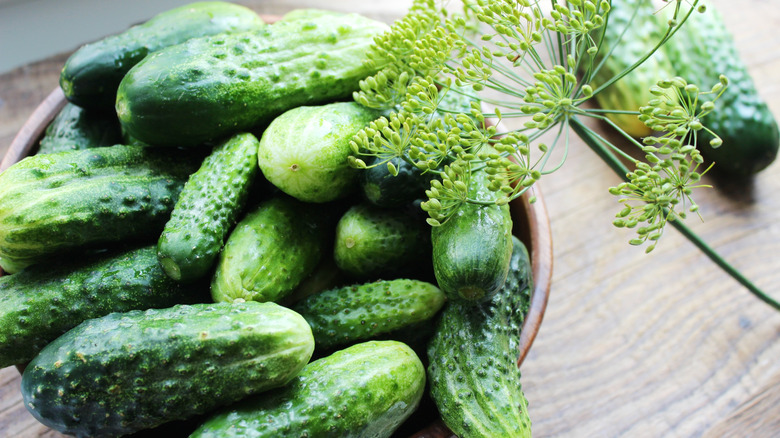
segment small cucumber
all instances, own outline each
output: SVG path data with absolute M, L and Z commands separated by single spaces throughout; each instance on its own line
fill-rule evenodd
M 179 305 L 169 308 L 111 314 L 84 322 L 46 346 L 24 371 L 21 386 L 25 406 L 42 423 L 60 432 L 81 437 L 105 437 L 120 436 L 175 420 L 191 417 L 237 401 L 247 396 L 284 385 L 297 375 L 310 359 L 314 346 L 310 328 L 300 315 L 273 303 L 246 302 Z
M 24 363 L 30 360 L 48 343 L 85 320 L 105 315 L 109 313 L 141 309 L 169 307 L 181 303 L 204 302 L 208 297 L 207 288 L 195 286 L 184 288 L 167 277 L 158 264 L 154 246 L 100 253 L 86 258 L 65 256 L 53 262 L 29 267 L 18 273 L 0 278 L 0 367 Z
M 112 146 L 39 155 L 26 158 L 0 173 L 0 265 L 6 272 L 13 273 L 58 253 L 135 239 L 143 239 L 159 236 L 186 180 L 200 165 L 203 156 L 195 153 L 182 154 L 173 149 L 160 150 L 135 146 L 116 145 Z
M 396 208 L 425 197 L 425 190 L 429 188 L 433 174 L 423 172 L 416 167 L 397 157 L 390 160 L 395 167 L 397 174 L 393 175 L 385 164 L 372 166 L 379 158 L 372 160 L 367 163 L 370 167 L 360 171 L 360 185 L 365 198 L 374 205 L 385 208 Z
M 436 280 L 449 299 L 457 301 L 476 301 L 488 299 L 501 288 L 507 276 L 512 249 L 512 221 L 508 205 L 464 203 L 447 221 L 440 225 L 431 228 L 433 264 Z M 494 201 L 497 195 L 486 188 L 487 174 L 481 170 L 472 173 L 469 188 L 470 198 L 482 201 Z
M 305 202 L 329 202 L 356 190 L 358 171 L 349 166 L 347 159 L 352 152 L 349 143 L 353 136 L 377 117 L 379 113 L 353 102 L 339 102 L 320 106 L 302 106 L 289 110 L 273 120 L 263 133 L 258 151 L 258 160 L 261 171 L 270 182 L 287 194 Z
M 527 409 L 527 401 L 522 391 L 519 370 L 517 363 L 520 332 L 529 305 L 531 285 L 531 269 L 527 250 L 522 242 L 513 237 L 513 251 L 506 283 L 490 301 L 473 305 L 451 302 L 446 305 L 428 349 L 430 393 L 438 408 L 444 422 L 460 438 L 531 437 L 531 425 Z
M 353 276 L 362 278 L 395 275 L 406 272 L 408 267 L 416 267 L 430 260 L 431 249 L 429 227 L 423 219 L 403 210 L 384 210 L 369 204 L 358 204 L 351 207 L 339 220 L 336 226 L 334 250 L 334 259 L 338 267 Z
M 287 110 L 304 105 L 318 105 L 349 98 L 360 80 L 376 72 L 363 64 L 363 58 L 374 37 L 388 29 L 386 24 L 354 14 L 330 14 L 313 15 L 310 19 L 281 21 L 255 31 L 191 39 L 186 42 L 157 51 L 132 68 L 122 80 L 117 93 L 116 109 L 121 123 L 129 134 L 143 142 L 154 145 L 197 145 L 223 137 L 235 132 L 246 131 L 267 123 Z
M 404 279 L 379 281 L 330 289 L 311 296 L 291 307 L 305 318 L 312 328 L 317 349 L 327 349 L 373 338 L 432 318 L 444 304 L 446 297 L 436 286 L 423 281 Z
M 326 218 L 331 215 L 324 206 L 316 208 L 281 194 L 264 202 L 247 214 L 236 226 L 229 236 L 219 259 L 211 285 L 212 298 L 216 301 L 277 301 L 289 294 L 307 277 L 315 270 L 324 254 L 330 249 L 328 240 L 332 237 L 332 220 Z
M 425 373 L 421 361 L 410 348 L 402 343 L 393 341 L 369 341 L 349 347 L 312 362 L 288 385 L 258 397 L 249 398 L 209 417 L 189 438 L 219 438 L 242 437 L 264 438 L 291 437 L 337 437 L 388 438 L 417 407 L 423 394 L 425 385 Z
M 119 124 L 114 111 L 104 112 L 97 110 L 87 110 L 68 102 L 48 126 L 43 137 L 40 142 L 37 154 L 44 154 L 69 150 L 85 149 L 112 145 L 122 143 Z
M 184 186 L 177 202 L 158 242 L 158 257 L 166 273 L 176 281 L 189 282 L 208 274 L 217 258 L 226 237 L 243 209 L 250 189 L 258 170 L 256 157 L 258 141 L 254 135 L 247 133 L 235 135 L 216 147 L 204 161 L 199 170 L 192 175 Z
M 128 71 L 150 53 L 165 47 L 184 42 L 190 38 L 227 32 L 235 32 L 259 28 L 265 24 L 255 12 L 245 7 L 227 2 L 195 2 L 162 12 L 142 24 L 131 27 L 123 32 L 83 46 L 71 55 L 66 62 L 60 76 L 60 85 L 68 100 L 82 107 L 112 109 L 115 103 L 117 89 L 121 80 Z

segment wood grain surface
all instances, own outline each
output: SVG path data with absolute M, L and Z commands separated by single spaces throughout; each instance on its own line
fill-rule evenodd
M 652 255 L 626 244 L 631 235 L 610 225 L 619 206 L 606 190 L 620 181 L 583 143 L 574 140 L 565 166 L 540 182 L 552 222 L 555 257 L 553 288 L 542 328 L 522 368 L 535 437 L 780 437 L 780 314 L 752 296 L 670 227 Z M 780 300 L 780 161 L 748 181 L 706 178 L 714 187 L 696 193 L 704 220 L 690 219 L 688 225 L 759 286 Z M 776 0 L 711 0 L 723 14 L 759 90 L 775 115 L 780 115 L 780 1 Z M 0 154 L 40 101 L 55 87 L 65 54 L 0 75 Z M 18 372 L 12 367 L 0 370 L 0 437 L 60 437 L 36 422 L 22 406 Z M 329 1 L 328 8 L 361 12 L 389 21 L 403 13 L 409 2 Z M 246 4 L 263 13 L 281 13 L 296 7 L 317 6 L 315 2 L 273 0 Z

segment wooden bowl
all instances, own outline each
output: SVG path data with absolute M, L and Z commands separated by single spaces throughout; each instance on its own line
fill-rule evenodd
M 550 223 L 542 195 L 537 187 L 520 198 L 510 203 L 514 226 L 513 233 L 527 245 L 531 255 L 533 281 L 530 308 L 523 325 L 518 353 L 517 363 L 519 367 L 528 353 L 540 327 L 550 291 L 553 261 Z M 67 102 L 61 90 L 57 88 L 37 107 L 15 137 L 0 164 L 0 172 L 34 152 L 47 126 Z M 418 438 L 442 438 L 454 436 L 440 419 L 435 419 L 430 425 L 411 436 Z M 529 204 L 530 196 L 536 196 L 536 202 Z M 0 269 L 0 276 L 4 275 Z

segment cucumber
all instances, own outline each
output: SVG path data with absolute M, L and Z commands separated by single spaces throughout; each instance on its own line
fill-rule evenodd
M 95 147 L 110 146 L 122 142 L 118 120 L 114 111 L 104 112 L 97 110 L 87 110 L 68 102 L 47 127 L 44 135 L 39 144 L 38 154 L 44 154 L 69 150 L 86 149 Z
M 430 183 L 433 173 L 423 173 L 420 169 L 396 156 L 390 160 L 397 170 L 397 175 L 391 174 L 387 166 L 383 164 L 361 169 L 359 183 L 366 200 L 376 206 L 390 209 L 399 207 L 410 203 L 418 199 L 424 198 L 426 189 L 430 188 Z M 381 158 L 375 158 L 366 163 L 370 166 L 377 162 Z
M 267 200 L 241 219 L 229 236 L 218 261 L 216 271 L 212 279 L 211 288 L 212 297 L 216 302 L 249 301 L 278 301 L 290 293 L 315 270 L 323 256 L 329 249 L 329 240 L 332 235 L 332 221 L 326 217 L 334 214 L 327 211 L 326 206 L 316 208 L 281 194 Z
M 330 289 L 311 296 L 296 304 L 292 309 L 302 315 L 311 326 L 317 350 L 327 349 L 373 338 L 432 318 L 444 304 L 446 297 L 435 285 L 422 281 L 406 279 L 394 279 Z
M 353 102 L 338 102 L 320 106 L 302 106 L 287 111 L 273 120 L 263 133 L 258 150 L 258 160 L 261 171 L 270 182 L 287 194 L 305 202 L 327 202 L 343 197 L 356 189 L 358 170 L 350 167 L 347 160 L 352 152 L 349 143 L 355 134 L 379 116 L 378 112 Z
M 430 261 L 431 253 L 429 227 L 423 219 L 404 210 L 384 210 L 369 204 L 358 204 L 351 207 L 339 220 L 336 226 L 334 250 L 333 254 L 336 265 L 342 270 L 356 277 L 362 278 L 397 275 Z
M 288 386 L 240 402 L 210 417 L 192 434 L 190 438 L 269 437 L 346 437 L 387 438 L 416 409 L 423 394 L 425 383 L 425 372 L 420 360 L 412 350 L 404 344 L 393 341 L 369 341 L 349 347 L 312 362 Z
M 711 135 L 705 131 L 700 131 L 698 146 L 704 158 L 715 163 L 713 170 L 721 173 L 739 176 L 753 175 L 769 166 L 776 158 L 780 144 L 780 135 L 777 122 L 767 104 L 759 94 L 745 64 L 740 57 L 734 41 L 717 9 L 710 3 L 704 13 L 694 12 L 682 28 L 664 48 L 675 63 L 678 75 L 706 90 L 717 83 L 719 75 L 726 75 L 730 83 L 716 104 L 715 110 L 702 118 L 701 122 L 719 136 L 724 143 L 715 149 L 710 145 Z
M 512 221 L 508 205 L 463 203 L 453 215 L 442 224 L 431 228 L 432 253 L 434 273 L 439 286 L 447 295 L 450 300 L 475 302 L 488 299 L 501 288 L 507 276 L 512 249 Z M 469 184 L 469 197 L 481 201 L 494 201 L 498 195 L 486 188 L 487 174 L 483 171 L 472 172 Z
M 24 371 L 21 384 L 24 403 L 33 416 L 46 425 L 65 434 L 94 437 L 118 436 L 207 412 L 253 394 L 284 385 L 297 375 L 310 358 L 314 347 L 311 330 L 301 316 L 274 303 L 234 303 L 179 305 L 169 308 L 111 314 L 84 322 L 46 346 Z
M 168 278 L 158 264 L 154 246 L 149 246 L 128 250 L 116 250 L 109 253 L 101 253 L 86 257 L 63 257 L 51 263 L 29 267 L 16 274 L 0 277 L 0 368 L 30 361 L 46 345 L 83 321 L 110 313 L 141 309 L 169 307 L 181 303 L 205 302 L 208 297 L 206 288 L 194 286 L 185 288 Z
M 112 109 L 115 103 L 117 89 L 121 80 L 128 71 L 150 53 L 165 47 L 183 42 L 191 38 L 228 32 L 236 32 L 259 28 L 265 24 L 256 13 L 246 7 L 229 3 L 216 1 L 191 3 L 158 14 L 144 23 L 130 28 L 121 33 L 109 36 L 81 47 L 68 58 L 60 74 L 60 85 L 67 99 L 81 107 Z
M 363 64 L 363 57 L 375 37 L 389 28 L 384 24 L 355 14 L 323 14 L 306 20 L 281 21 L 256 31 L 192 39 L 184 43 L 155 52 L 131 69 L 123 79 L 118 90 L 116 108 L 121 123 L 129 134 L 143 142 L 154 145 L 196 145 L 267 123 L 287 110 L 303 105 L 316 105 L 349 98 L 358 87 L 358 81 L 376 72 Z
M 0 175 L 0 267 L 7 272 L 13 273 L 55 254 L 87 247 L 158 236 L 168 218 L 180 191 L 189 175 L 197 169 L 203 157 L 194 153 L 182 154 L 172 149 L 160 150 L 135 146 L 116 145 L 107 147 L 62 152 L 28 157 L 10 167 Z
M 594 65 L 603 63 L 590 84 L 595 89 L 599 87 L 646 55 L 662 38 L 667 27 L 666 22 L 656 14 L 657 9 L 653 1 L 641 0 L 622 0 L 611 4 L 607 26 L 599 29 L 593 37 L 598 42 L 603 29 L 603 41 Z M 598 104 L 605 109 L 637 112 L 651 100 L 658 98 L 649 92 L 660 80 L 675 77 L 673 61 L 663 50 L 658 50 L 640 66 L 604 90 L 594 95 Z M 651 135 L 653 131 L 639 119 L 637 114 L 618 114 L 608 113 L 607 117 L 628 134 L 635 137 L 643 137 Z M 672 93 L 668 93 L 668 98 L 674 102 L 678 98 Z
M 226 237 L 243 209 L 250 189 L 258 170 L 256 155 L 259 142 L 253 134 L 242 133 L 235 135 L 216 147 L 204 161 L 199 170 L 192 175 L 184 186 L 177 202 L 158 242 L 158 257 L 166 273 L 175 280 L 183 282 L 193 281 L 208 274 L 217 258 Z
M 530 263 L 527 250 L 522 242 L 513 237 L 513 251 L 510 264 L 511 268 L 504 286 L 490 301 L 473 305 L 451 302 L 446 305 L 428 349 L 429 364 L 427 369 L 431 394 L 446 425 L 459 437 L 531 437 L 531 425 L 527 409 L 527 401 L 522 391 L 519 369 L 517 365 L 520 331 L 529 306 L 532 283 Z

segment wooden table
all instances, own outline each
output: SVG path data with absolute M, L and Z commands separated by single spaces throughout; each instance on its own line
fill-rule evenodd
M 752 296 L 670 227 L 659 246 L 650 256 L 626 243 L 631 235 L 610 225 L 618 206 L 606 189 L 620 181 L 582 142 L 574 141 L 565 167 L 541 181 L 552 223 L 555 254 L 553 289 L 542 328 L 523 367 L 525 392 L 529 400 L 534 433 L 538 437 L 780 437 L 780 314 Z M 748 181 L 706 180 L 716 187 L 696 193 L 705 221 L 689 220 L 689 226 L 767 292 L 780 300 L 780 161 Z M 775 31 L 780 24 L 780 4 L 775 0 L 711 0 L 724 15 L 760 92 L 780 118 L 780 39 Z M 66 56 L 61 55 L 0 75 L 0 154 L 4 152 L 16 132 L 35 107 L 57 83 L 58 72 Z M 0 370 L 0 437 L 54 437 L 59 435 L 38 424 L 24 409 L 19 391 L 19 374 L 13 367 Z M 408 4 L 347 0 L 328 3 L 334 9 L 361 11 L 389 22 L 402 14 Z M 280 13 L 308 2 L 275 0 L 247 4 L 264 13 Z

